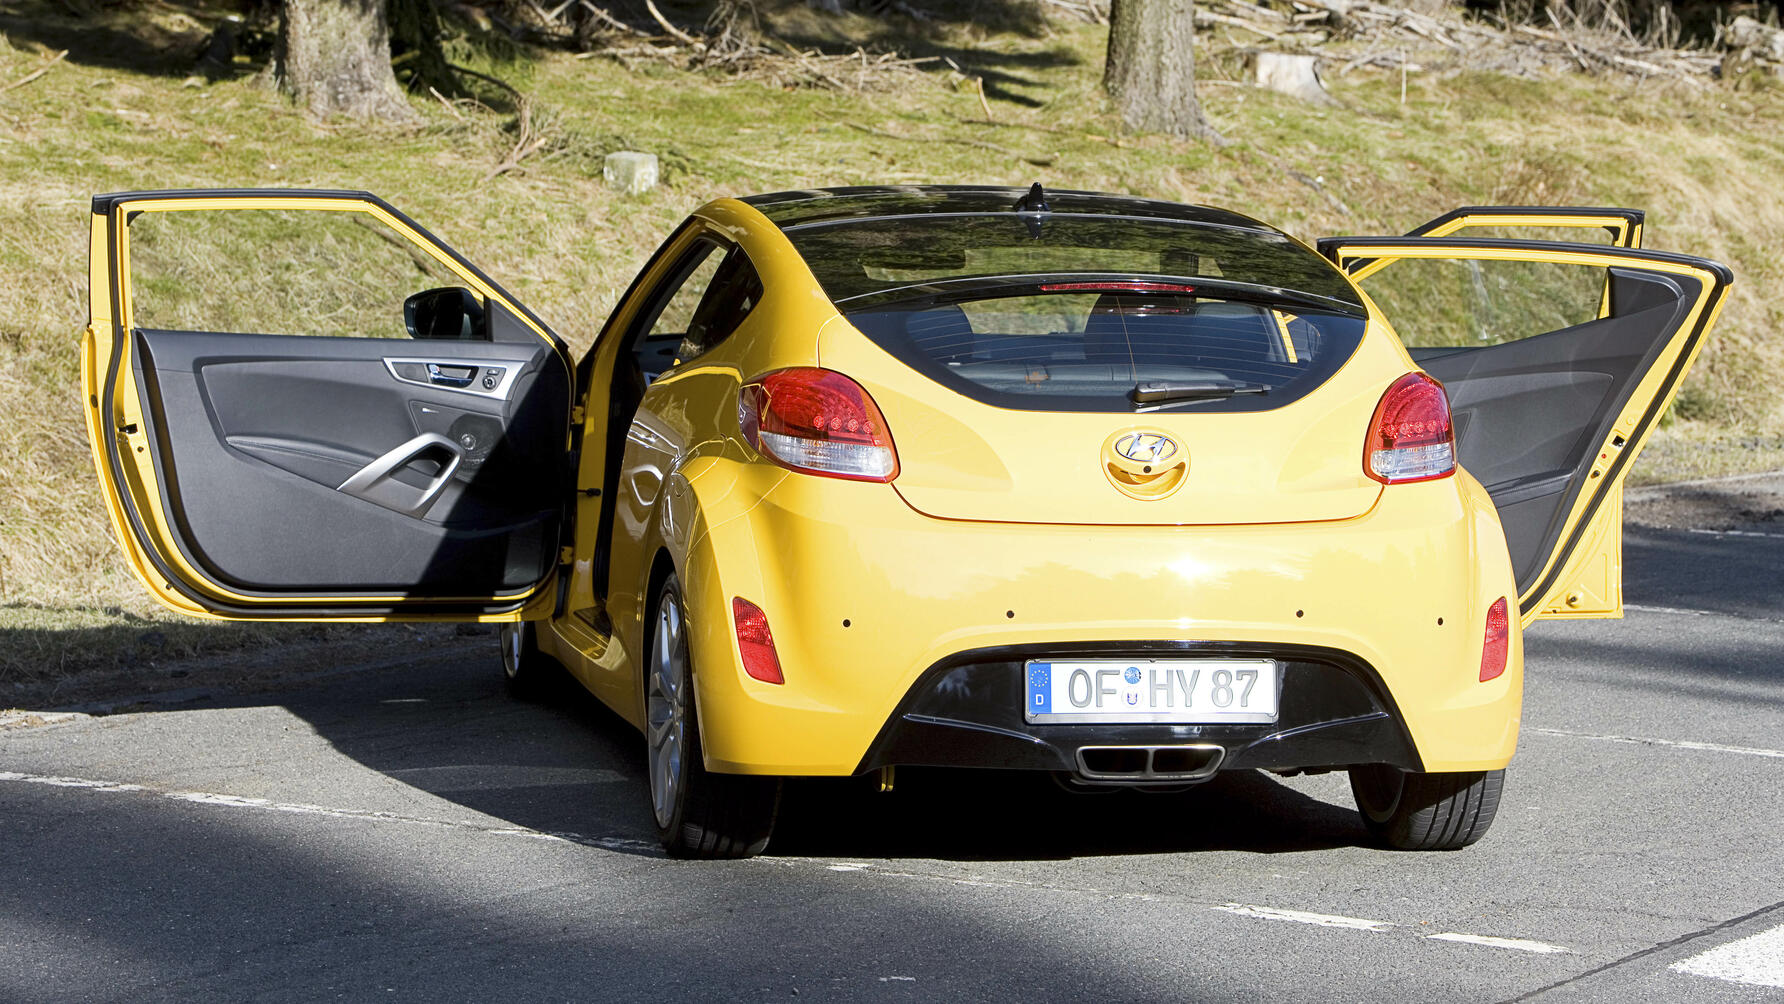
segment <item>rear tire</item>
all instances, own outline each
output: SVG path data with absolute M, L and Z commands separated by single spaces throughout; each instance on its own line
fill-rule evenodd
M 1504 771 L 1468 772 L 1408 772 L 1384 764 L 1351 768 L 1349 773 L 1353 795 L 1365 825 L 1373 839 L 1385 847 L 1402 850 L 1455 850 L 1469 845 L 1484 837 L 1497 811 L 1503 786 Z
M 673 573 L 664 584 L 657 601 L 645 682 L 647 774 L 658 838 L 670 856 L 706 859 L 742 858 L 760 854 L 770 839 L 780 799 L 780 778 L 712 773 L 704 767 L 685 618 L 678 581 Z
M 499 638 L 506 688 L 511 696 L 518 700 L 533 701 L 540 699 L 546 691 L 551 674 L 562 667 L 553 658 L 540 651 L 537 644 L 537 628 L 534 622 L 502 624 L 499 633 Z

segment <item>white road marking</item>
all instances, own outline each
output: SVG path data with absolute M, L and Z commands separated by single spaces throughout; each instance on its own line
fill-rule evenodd
M 1784 924 L 1760 933 L 1727 943 L 1671 965 L 1669 969 L 1682 973 L 1749 985 L 1784 988 Z
M 1630 489 L 1625 499 L 1631 501 L 1643 501 L 1664 496 L 1671 489 L 1695 487 L 1760 480 L 1776 479 L 1784 476 L 1784 470 L 1771 470 L 1682 481 L 1651 485 Z
M 1624 603 L 1625 611 L 1693 616 L 1714 616 L 1716 612 L 1698 609 Z
M 864 862 L 815 862 L 805 859 L 763 857 L 760 862 L 795 867 L 817 864 L 833 872 L 858 873 L 891 878 L 924 880 L 972 887 L 1006 889 L 1036 889 L 1082 893 L 1143 902 L 1181 901 L 1180 897 L 1148 893 L 1120 892 L 1079 888 L 1067 888 L 1031 881 L 986 879 L 978 876 L 964 877 L 884 868 Z M 1239 916 L 1306 924 L 1312 926 L 1371 932 L 1392 932 L 1409 930 L 1390 922 L 1239 903 L 1204 904 L 1208 909 Z M 1420 936 L 1424 939 L 1543 954 L 1574 954 L 1574 949 L 1535 940 L 1450 932 Z
M 452 829 L 492 836 L 517 837 L 548 842 L 575 844 L 609 850 L 660 855 L 656 842 L 615 836 L 591 836 L 577 833 L 540 831 L 525 827 L 495 826 L 466 821 L 432 819 L 383 811 L 332 807 L 300 803 L 279 802 L 262 798 L 207 792 L 165 790 L 142 785 L 82 778 L 0 771 L 0 782 L 15 782 L 109 792 L 132 792 L 156 795 L 171 800 L 208 806 L 401 824 L 411 826 Z
M 1765 616 L 1746 611 L 1711 610 L 1625 603 L 1624 608 L 1625 612 L 1649 613 L 1667 615 L 1698 617 L 1716 617 L 1768 624 L 1784 623 L 1784 619 Z
M 201 804 L 347 819 L 380 821 L 471 830 L 493 835 L 518 836 L 541 840 L 565 842 L 565 838 L 554 834 L 513 827 L 492 827 L 461 821 L 449 821 L 407 816 L 376 810 L 365 810 L 329 807 L 302 803 L 277 802 L 261 798 L 202 792 L 159 792 L 164 798 Z
M 1444 941 L 1523 951 L 1544 954 L 1572 954 L 1572 950 L 1565 947 L 1532 940 L 1478 935 L 1452 932 L 1446 932 L 1426 936 L 1428 940 Z
M 383 811 L 324 806 L 221 793 L 159 789 L 144 785 L 75 777 L 0 771 L 0 781 L 105 792 L 139 793 L 185 803 L 213 807 L 458 830 L 489 836 L 506 836 L 656 856 L 662 855 L 656 842 L 616 836 L 594 836 L 570 832 L 552 832 L 512 826 L 493 826 L 467 821 L 442 820 Z M 1148 893 L 1119 892 L 1090 889 L 1064 889 L 1041 882 L 993 879 L 977 876 L 951 876 L 882 868 L 868 862 L 834 861 L 765 857 L 757 860 L 764 864 L 797 867 L 817 865 L 831 872 L 868 874 L 883 877 L 944 882 L 978 888 L 1047 890 L 1085 893 L 1145 902 L 1182 901 L 1177 897 Z M 1386 932 L 1397 929 L 1389 922 L 1239 903 L 1200 904 L 1217 911 L 1242 916 L 1348 930 Z M 1430 939 L 1547 953 L 1570 952 L 1566 948 L 1528 940 L 1463 934 L 1447 933 L 1426 936 Z M 883 980 L 902 980 L 908 977 L 887 977 Z
M 0 781 L 12 781 L 60 787 L 81 788 L 101 791 L 122 792 L 132 792 L 149 790 L 139 785 L 70 777 L 47 775 L 34 775 L 8 771 L 0 771 Z
M 394 769 L 385 772 L 397 780 L 437 794 L 446 792 L 493 789 L 512 790 L 525 787 L 550 787 L 624 782 L 628 778 L 619 771 L 604 768 L 471 763 L 467 764 L 443 764 L 426 767 Z
M 1760 531 L 1726 530 L 1719 530 L 1700 528 L 1687 528 L 1686 532 L 1694 534 L 1723 537 L 1742 537 L 1784 539 L 1784 533 Z
M 1543 728 L 1529 730 L 1540 734 L 1571 738 L 1590 739 L 1625 744 L 1655 746 L 1686 750 L 1724 753 L 1771 758 L 1784 759 L 1784 750 L 1736 746 L 1713 743 L 1640 737 L 1634 737 Z
M 1341 916 L 1234 903 L 1212 907 L 1220 911 L 1239 915 L 1306 924 L 1316 926 L 1381 932 L 1391 929 L 1394 925 L 1386 922 Z

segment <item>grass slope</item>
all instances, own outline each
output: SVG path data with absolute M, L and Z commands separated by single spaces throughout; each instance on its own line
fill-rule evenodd
M 1775 91 L 1572 77 L 1538 81 L 1483 74 L 1410 75 L 1359 72 L 1332 82 L 1339 105 L 1320 109 L 1231 83 L 1229 56 L 1204 60 L 1207 114 L 1233 143 L 1225 149 L 1122 131 L 1098 90 L 1104 28 L 1032 21 L 1020 32 L 958 25 L 934 29 L 916 48 L 949 54 L 967 75 L 984 77 L 992 121 L 987 122 L 976 89 L 954 70 L 912 76 L 895 90 L 858 94 L 781 88 L 671 68 L 541 52 L 477 64 L 531 93 L 547 147 L 515 171 L 488 177 L 513 145 L 511 116 L 416 100 L 426 125 L 410 131 L 307 122 L 288 101 L 244 78 L 212 83 L 184 75 L 200 26 L 165 6 L 121 8 L 77 22 L 56 7 L 0 2 L 0 88 L 46 65 L 57 48 L 73 50 L 36 80 L 0 93 L 0 534 L 0 678 L 302 635 L 311 628 L 247 628 L 186 622 L 155 610 L 122 564 L 98 499 L 77 399 L 76 341 L 85 322 L 87 202 L 92 193 L 133 188 L 278 185 L 372 189 L 478 261 L 581 349 L 654 245 L 692 207 L 714 196 L 810 186 L 902 182 L 1029 184 L 1123 192 L 1236 208 L 1306 236 L 1397 233 L 1461 203 L 1623 204 L 1649 210 L 1648 246 L 1714 256 L 1735 267 L 1738 289 L 1672 423 L 1635 473 L 1648 481 L 1780 465 L 1784 444 L 1775 387 L 1784 375 L 1775 247 L 1784 246 L 1784 107 Z M 645 197 L 620 197 L 601 182 L 602 156 L 620 148 L 660 154 L 665 184 Z M 227 273 L 225 295 L 253 297 L 266 276 L 249 261 Z

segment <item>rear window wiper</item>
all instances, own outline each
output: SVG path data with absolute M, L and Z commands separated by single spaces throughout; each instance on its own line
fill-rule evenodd
M 1136 407 L 1149 405 L 1156 406 L 1168 403 L 1226 399 L 1236 395 L 1268 393 L 1267 385 L 1227 379 L 1201 379 L 1197 380 L 1179 380 L 1139 381 L 1127 394 Z

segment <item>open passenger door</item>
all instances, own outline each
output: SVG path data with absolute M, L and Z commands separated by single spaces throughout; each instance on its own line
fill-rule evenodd
M 1346 238 L 1320 240 L 1319 249 L 1354 278 L 1394 324 L 1415 363 L 1444 383 L 1452 404 L 1460 464 L 1487 488 L 1502 518 L 1517 584 L 1521 617 L 1621 617 L 1621 489 L 1631 463 L 1672 400 L 1719 312 L 1732 276 L 1725 266 L 1699 258 L 1620 247 L 1539 241 L 1418 237 Z M 1624 217 L 1619 240 L 1639 240 L 1639 221 Z M 1511 218 L 1516 209 L 1480 225 L 1518 225 Z M 1476 220 L 1498 210 L 1473 210 Z
M 181 612 L 235 619 L 521 619 L 550 609 L 569 470 L 567 444 L 572 387 L 566 347 L 545 325 L 469 262 L 383 201 L 363 192 L 245 190 L 124 193 L 95 197 L 91 222 L 90 323 L 83 342 L 82 367 L 89 437 L 115 530 L 135 571 L 158 599 Z

